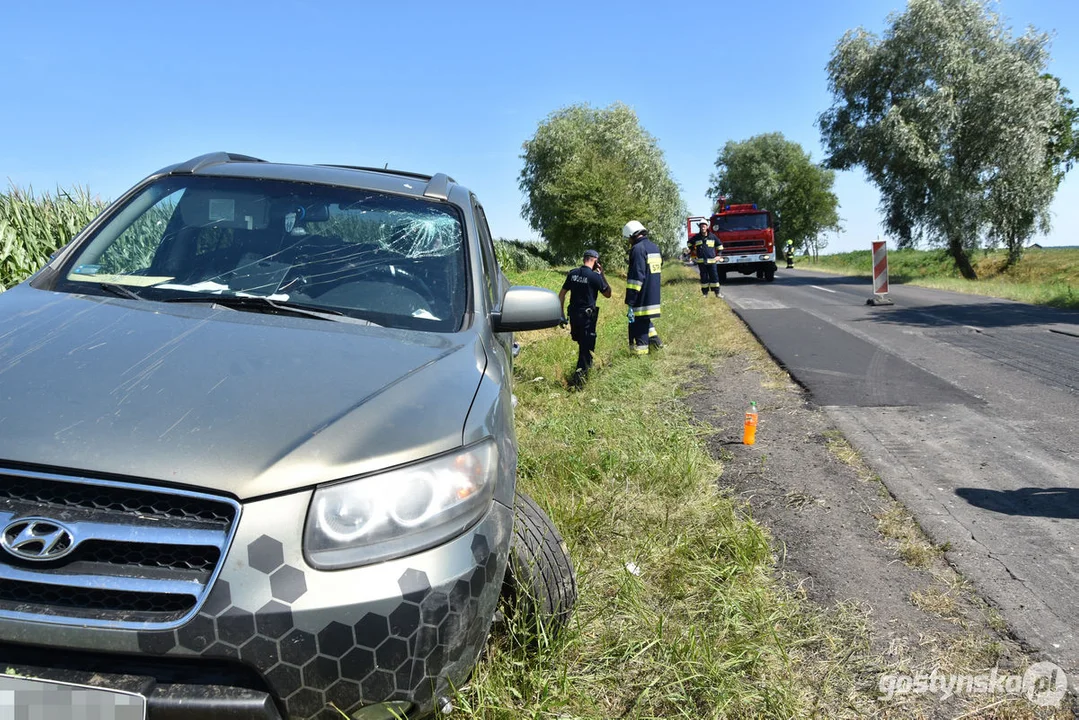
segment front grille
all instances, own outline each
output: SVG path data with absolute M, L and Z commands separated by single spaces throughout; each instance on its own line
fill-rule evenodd
M 129 513 L 169 520 L 198 520 L 228 526 L 234 518 L 233 506 L 222 503 L 208 503 L 204 500 L 182 495 L 172 495 L 111 485 L 85 485 L 22 477 L 15 475 L 2 475 L 0 479 L 0 499 L 35 502 L 54 507 L 78 508 Z
M 64 615 L 73 613 L 80 616 L 94 617 L 100 611 L 124 614 L 137 614 L 149 617 L 167 615 L 177 618 L 194 608 L 195 597 L 168 593 L 136 592 L 89 588 L 76 588 L 31 582 L 0 580 L 0 603 L 18 607 L 43 615 Z
M 746 240 L 742 241 L 734 241 L 724 242 L 723 245 L 725 251 L 733 250 L 754 249 L 764 250 L 766 244 L 761 240 Z
M 213 582 L 233 536 L 240 508 L 236 501 L 204 494 L 92 479 L 71 478 L 17 470 L 0 470 L 0 537 L 4 544 L 0 554 L 0 616 L 115 627 L 162 627 L 181 623 L 199 608 Z M 66 532 L 63 541 L 55 544 L 60 558 L 42 557 L 48 542 L 18 542 L 30 525 L 46 533 Z
M 78 560 L 93 562 L 144 567 L 151 567 L 212 572 L 220 557 L 220 551 L 215 547 L 187 547 L 171 545 L 155 545 L 132 543 L 114 543 L 99 541 L 90 541 L 80 546 L 77 556 Z

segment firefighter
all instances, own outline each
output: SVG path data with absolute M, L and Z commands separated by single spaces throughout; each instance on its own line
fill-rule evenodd
M 703 296 L 707 297 L 710 290 L 718 297 L 722 297 L 720 286 L 718 270 L 718 250 L 722 249 L 715 235 L 708 232 L 708 222 L 699 222 L 699 231 L 691 240 L 691 244 L 695 249 L 695 254 L 700 274 L 700 288 Z
M 559 294 L 560 308 L 565 308 L 565 296 L 569 293 L 569 321 L 572 339 L 579 345 L 577 366 L 571 381 L 571 387 L 582 387 L 592 366 L 592 354 L 595 348 L 598 308 L 596 304 L 597 294 L 610 298 L 612 291 L 604 275 L 597 251 L 590 249 L 585 251 L 581 266 L 569 271 Z M 566 321 L 566 313 L 563 309 L 563 327 Z
M 788 239 L 786 243 L 785 254 L 786 256 L 787 268 L 793 268 L 794 266 L 793 262 L 794 258 L 794 245 L 792 239 Z
M 663 344 L 652 322 L 660 316 L 661 272 L 662 262 L 660 250 L 648 237 L 648 231 L 639 221 L 631 220 L 623 228 L 623 237 L 631 242 L 625 300 L 629 325 L 629 342 L 630 352 L 637 355 L 648 354 L 650 347 L 662 348 Z

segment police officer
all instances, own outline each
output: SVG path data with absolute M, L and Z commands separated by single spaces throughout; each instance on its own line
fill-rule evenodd
M 708 232 L 708 222 L 699 222 L 699 231 L 691 240 L 691 244 L 694 249 L 700 273 L 700 288 L 703 296 L 707 297 L 709 291 L 713 291 L 717 297 L 722 297 L 717 264 L 718 260 L 718 250 L 722 250 L 722 246 L 714 235 Z
M 794 245 L 792 239 L 788 239 L 786 243 L 785 254 L 786 256 L 787 268 L 793 268 L 794 266 L 793 262 L 794 256 Z
M 629 344 L 631 353 L 639 355 L 648 354 L 650 347 L 661 348 L 663 344 L 652 321 L 660 316 L 661 273 L 662 261 L 660 250 L 648 237 L 648 231 L 639 221 L 631 220 L 623 227 L 623 237 L 631 242 L 626 287 L 627 318 L 629 322 Z
M 597 292 L 610 299 L 612 291 L 603 274 L 597 251 L 590 249 L 585 251 L 582 265 L 568 273 L 559 295 L 560 307 L 565 308 L 565 296 L 569 292 L 569 320 L 572 338 L 579 346 L 577 365 L 571 384 L 575 387 L 582 387 L 592 365 L 592 353 L 595 349 L 598 308 L 596 304 Z M 563 324 L 567 315 L 563 310 Z

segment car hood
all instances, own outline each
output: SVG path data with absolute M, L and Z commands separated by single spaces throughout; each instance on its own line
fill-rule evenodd
M 226 492 L 245 499 L 365 473 L 459 447 L 466 418 L 485 367 L 485 355 L 476 333 L 441 334 L 401 331 L 311 319 L 256 314 L 206 305 L 180 305 L 56 293 L 22 285 L 0 294 L 0 463 L 43 465 L 65 472 L 117 475 Z

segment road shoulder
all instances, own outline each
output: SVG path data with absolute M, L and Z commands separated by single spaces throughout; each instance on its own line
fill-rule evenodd
M 924 693 L 880 699 L 880 676 L 894 674 L 987 672 L 994 667 L 1001 673 L 1021 674 L 1035 659 L 1023 650 L 998 615 L 946 561 L 943 548 L 933 546 L 907 513 L 859 457 L 824 411 L 809 404 L 799 386 L 754 353 L 742 353 L 721 359 L 692 390 L 686 400 L 697 421 L 707 430 L 709 451 L 725 466 L 718 484 L 745 502 L 750 513 L 772 533 L 778 569 L 790 586 L 830 611 L 849 614 L 863 629 L 852 643 L 843 666 L 832 677 L 860 708 L 872 707 L 884 717 L 955 717 L 993 703 L 993 716 L 1022 717 L 1071 717 L 1074 709 L 1046 710 L 1014 696 L 955 695 L 947 699 Z M 761 414 L 756 446 L 741 445 L 742 413 L 750 400 L 756 400 Z

